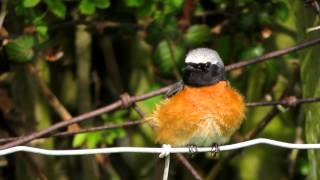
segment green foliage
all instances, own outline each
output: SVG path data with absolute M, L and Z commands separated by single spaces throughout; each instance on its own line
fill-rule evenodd
M 249 48 L 246 49 L 242 51 L 240 55 L 240 59 L 248 59 L 253 58 L 259 56 L 263 54 L 265 50 L 263 46 L 261 45 L 257 45 L 257 46 Z
M 174 68 L 176 67 L 180 67 L 181 63 L 182 61 L 183 63 L 183 59 L 185 52 L 184 48 L 180 47 L 182 46 L 176 45 L 174 44 L 164 40 L 165 41 L 161 41 L 158 45 L 155 52 L 155 62 L 161 73 L 167 74 L 171 74 Z
M 90 15 L 94 13 L 95 13 L 97 7 L 98 8 L 105 9 L 109 7 L 110 5 L 110 1 L 108 0 L 81 0 L 80 4 L 79 5 L 79 9 L 81 13 L 86 15 Z
M 281 1 L 277 2 L 275 4 L 275 13 L 276 17 L 282 21 L 284 21 L 288 20 L 289 14 L 289 9 L 286 4 L 285 2 Z
M 65 4 L 63 0 L 44 0 L 44 1 L 47 5 L 49 10 L 55 15 L 60 18 L 65 18 L 66 14 L 66 8 Z
M 75 115 L 79 113 L 100 107 L 119 99 L 119 95 L 125 92 L 135 95 L 152 91 L 173 83 L 182 78 L 178 71 L 183 67 L 185 56 L 189 50 L 198 47 L 207 47 L 217 50 L 226 65 L 257 57 L 267 52 L 290 46 L 296 39 L 297 34 L 305 34 L 305 29 L 318 23 L 312 20 L 316 15 L 310 11 L 310 15 L 303 20 L 294 20 L 295 15 L 289 7 L 294 1 L 284 0 L 258 1 L 250 0 L 229 1 L 223 0 L 192 1 L 174 0 L 126 0 L 120 1 L 100 0 L 8 0 L 7 14 L 3 28 L 8 31 L 9 37 L 4 37 L 4 45 L 0 71 L 0 84 L 5 84 L 0 91 L 7 90 L 16 102 L 22 102 L 26 105 L 15 104 L 15 109 L 28 115 L 28 126 L 32 127 L 24 133 L 49 126 L 57 121 L 56 114 L 40 91 L 34 80 L 19 63 L 31 62 L 36 66 L 43 78 L 60 101 Z M 263 63 L 227 72 L 227 78 L 231 85 L 241 92 L 247 101 L 277 100 L 287 86 L 293 75 L 293 65 L 298 66 L 302 59 L 302 82 L 298 79 L 297 85 L 291 89 L 290 95 L 310 97 L 319 92 L 315 85 L 319 79 L 317 58 L 320 51 L 314 50 L 301 58 L 296 55 L 280 57 Z M 205 179 L 218 179 L 222 177 L 226 179 L 284 179 L 306 178 L 307 174 L 319 170 L 309 163 L 306 154 L 299 152 L 293 178 L 283 169 L 287 169 L 287 164 L 278 163 L 288 161 L 289 151 L 276 148 L 267 148 L 262 145 L 251 149 L 244 149 L 245 153 L 226 165 L 229 171 L 221 171 L 219 177 L 211 178 L 210 172 L 216 172 L 207 168 L 211 158 L 196 155 L 197 167 Z M 102 177 L 123 179 L 126 174 L 132 179 L 151 179 L 155 177 L 154 157 L 143 154 L 122 154 L 118 156 L 111 156 L 106 166 L 98 166 L 94 158 L 79 158 L 79 163 L 74 163 L 74 157 L 61 159 L 62 163 L 58 163 L 53 159 L 54 167 L 44 167 L 44 172 L 53 172 L 60 175 L 56 176 L 48 175 L 48 179 L 56 179 L 73 173 L 73 169 L 83 169 L 76 174 L 85 179 L 98 179 Z M 154 141 L 152 129 L 147 123 L 130 129 L 120 128 L 80 134 L 75 136 L 71 146 L 90 148 L 121 145 L 136 146 L 158 146 Z M 260 136 L 282 140 L 293 141 L 296 137 L 295 133 L 296 125 L 302 111 L 301 107 L 297 106 L 274 118 Z M 81 125 L 83 128 L 108 124 L 117 124 L 141 118 L 133 109 L 123 111 L 114 111 Z M 246 120 L 239 132 L 240 135 L 245 135 L 257 126 L 272 107 L 259 107 L 247 109 Z M 318 115 L 318 105 L 314 103 L 304 107 L 307 112 L 307 140 L 317 138 L 315 119 Z M 148 118 L 156 107 L 165 97 L 157 96 L 137 103 Z M 51 138 L 53 148 L 64 148 L 63 145 L 70 144 L 69 140 Z M 176 179 L 191 179 L 183 168 L 171 169 L 176 172 Z M 7 113 L 1 118 L 16 131 L 22 129 L 26 126 L 15 126 L 16 120 L 7 119 Z M 297 33 L 293 22 L 298 22 L 307 26 Z M 9 157 L 8 162 L 20 169 L 28 169 L 13 161 Z M 319 155 L 315 150 L 308 154 L 314 162 Z M 309 14 L 299 12 L 306 8 L 300 4 L 296 15 L 304 16 Z M 28 177 L 37 177 L 16 172 L 17 179 Z M 14 74 L 13 82 L 1 80 L 8 75 Z M 87 44 L 80 40 L 83 36 L 78 34 L 80 29 L 86 36 Z M 36 125 L 47 121 L 39 127 L 29 122 L 30 118 Z M 26 88 L 25 84 L 33 84 L 32 88 Z M 52 164 L 44 160 L 41 164 Z M 308 84 L 301 89 L 300 84 Z M 0 105 L 0 113 L 5 112 Z M 248 169 L 253 163 L 255 168 Z M 25 122 L 24 118 L 17 119 Z M 5 125 L 1 130 L 6 131 Z M 42 103 L 35 103 L 40 99 Z M 269 161 L 270 157 L 277 157 Z M 87 71 L 83 73 L 84 66 Z M 99 172 L 105 173 L 100 176 Z
M 192 47 L 196 47 L 204 44 L 205 43 L 210 41 L 211 37 L 211 35 L 209 27 L 206 25 L 192 25 L 187 31 L 184 37 L 185 39 L 185 43 L 190 46 Z
M 85 145 L 89 148 L 94 148 L 98 146 L 100 144 L 104 144 L 108 145 L 113 144 L 115 140 L 125 137 L 126 134 L 123 128 L 114 128 L 109 130 L 93 132 L 80 134 L 75 136 L 72 143 L 73 147 L 78 147 L 84 145 Z M 123 122 L 124 113 L 123 111 L 120 111 L 116 112 L 110 116 L 106 115 L 107 114 L 100 116 L 103 120 L 113 124 L 118 124 Z
M 23 0 L 23 6 L 27 8 L 30 8 L 35 6 L 41 1 L 39 0 Z
M 80 5 L 79 3 L 79 8 L 80 12 L 86 15 L 90 15 L 94 13 L 95 11 L 95 4 L 90 0 L 81 0 Z
M 145 2 L 145 0 L 125 0 L 125 2 L 126 6 L 131 7 L 138 7 L 142 6 Z
M 9 42 L 6 46 L 6 51 L 8 55 L 10 61 L 18 63 L 24 63 L 29 62 L 33 59 L 34 55 L 34 50 L 35 40 L 33 36 L 23 35 Z

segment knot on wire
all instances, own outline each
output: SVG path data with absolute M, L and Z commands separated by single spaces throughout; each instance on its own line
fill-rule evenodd
M 163 158 L 169 156 L 171 151 L 171 145 L 169 144 L 163 144 L 162 146 L 162 150 L 164 150 L 160 153 L 159 158 Z
M 131 106 L 132 106 L 133 102 L 134 103 L 131 98 L 129 94 L 128 93 L 124 93 L 120 95 L 120 99 L 122 103 L 122 108 L 127 108 Z

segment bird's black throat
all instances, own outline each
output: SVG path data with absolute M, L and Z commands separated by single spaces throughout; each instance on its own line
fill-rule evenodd
M 183 69 L 183 80 L 184 84 L 191 86 L 199 87 L 200 86 L 206 86 L 211 85 L 217 83 L 222 80 L 225 80 L 225 73 L 224 66 L 221 64 L 212 64 L 208 62 L 209 63 L 187 63 L 185 67 Z

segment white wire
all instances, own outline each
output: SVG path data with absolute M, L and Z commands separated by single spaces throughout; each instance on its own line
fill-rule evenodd
M 165 165 L 163 175 L 163 180 L 168 180 L 169 173 L 170 159 L 170 154 L 168 154 L 165 158 Z
M 171 148 L 156 148 L 134 147 L 115 147 L 105 148 L 89 149 L 67 150 L 50 150 L 44 149 L 25 146 L 16 146 L 11 148 L 0 150 L 0 156 L 11 154 L 17 152 L 28 152 L 45 155 L 56 156 L 66 156 L 83 155 L 100 154 L 123 153 L 151 153 L 155 154 L 166 153 L 182 153 L 190 153 L 189 147 Z M 266 144 L 279 147 L 291 149 L 320 149 L 320 144 L 296 144 L 267 139 L 261 138 L 251 140 L 239 143 L 227 145 L 219 146 L 219 151 L 225 151 L 238 149 L 256 145 L 261 144 Z M 196 152 L 210 152 L 216 150 L 211 147 L 198 147 Z
M 159 157 L 161 158 L 165 157 L 165 164 L 163 176 L 163 180 L 168 180 L 169 173 L 170 159 L 170 153 L 171 145 L 167 144 L 163 144 L 162 147 L 164 149 L 163 152 L 160 153 Z

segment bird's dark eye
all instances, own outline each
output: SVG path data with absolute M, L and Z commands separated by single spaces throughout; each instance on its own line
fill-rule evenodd
M 206 68 L 209 68 L 210 64 L 208 61 L 205 65 Z

